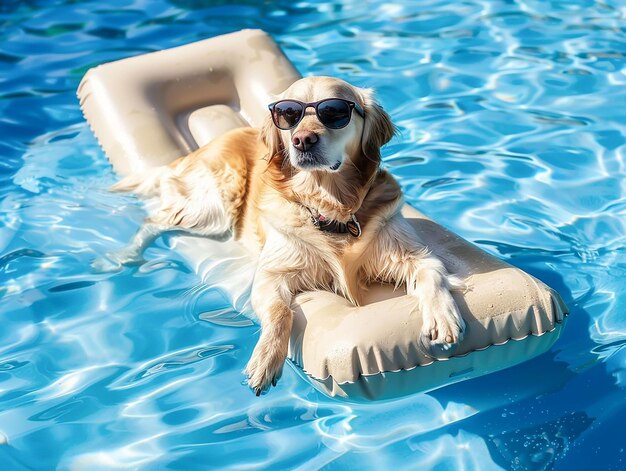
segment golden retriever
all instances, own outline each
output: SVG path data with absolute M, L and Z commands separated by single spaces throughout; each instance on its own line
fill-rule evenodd
M 354 87 L 339 79 L 327 77 L 308 77 L 295 82 L 281 96 L 278 104 L 273 104 L 262 129 L 244 128 L 231 131 L 192 153 L 146 175 L 130 176 L 112 188 L 157 198 L 160 206 L 146 221 L 129 247 L 117 254 L 120 262 L 139 259 L 144 247 L 165 230 L 181 229 L 212 237 L 231 234 L 259 256 L 250 300 L 261 324 L 260 337 L 246 368 L 249 385 L 258 395 L 279 379 L 287 354 L 293 315 L 291 305 L 295 295 L 303 291 L 321 289 L 336 292 L 358 306 L 360 291 L 371 281 L 403 284 L 424 318 L 420 344 L 429 356 L 453 348 L 462 338 L 465 325 L 450 292 L 454 278 L 448 274 L 441 261 L 428 252 L 400 212 L 403 200 L 399 185 L 388 172 L 380 168 L 380 148 L 393 137 L 395 129 L 388 115 L 374 100 L 371 90 Z

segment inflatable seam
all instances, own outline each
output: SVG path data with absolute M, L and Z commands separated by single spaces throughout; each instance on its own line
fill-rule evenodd
M 395 373 L 403 371 L 411 371 L 419 367 L 424 367 L 429 366 L 436 362 L 447 361 L 451 359 L 464 357 L 474 352 L 483 351 L 495 346 L 501 346 L 505 345 L 511 341 L 522 341 L 529 337 L 540 337 L 546 334 L 550 334 L 561 329 L 564 319 L 570 314 L 563 311 L 563 320 L 555 320 L 555 324 L 552 329 L 537 333 L 530 333 L 520 338 L 511 337 L 499 343 L 493 343 L 481 348 L 476 348 L 464 353 L 453 355 L 447 358 L 435 359 L 427 363 L 419 363 L 409 368 L 401 368 L 393 370 L 386 370 L 375 373 L 359 373 L 356 379 L 340 382 L 336 382 L 337 385 L 354 384 L 358 382 L 361 378 L 374 376 L 387 373 Z M 308 376 L 318 381 L 323 382 L 333 378 L 330 373 L 325 377 L 319 378 L 307 371 L 299 364 L 295 360 L 291 359 L 292 362 Z M 324 371 L 328 371 L 327 367 Z

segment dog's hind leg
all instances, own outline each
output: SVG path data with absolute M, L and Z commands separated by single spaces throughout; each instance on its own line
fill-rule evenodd
M 147 247 L 165 231 L 180 231 L 219 240 L 224 240 L 231 235 L 244 200 L 247 188 L 247 159 L 245 153 L 228 152 L 216 144 L 199 149 L 186 157 L 180 158 L 168 165 L 148 170 L 142 175 L 132 175 L 123 179 L 112 187 L 112 191 L 132 192 L 141 196 L 151 198 L 156 205 L 156 211 L 150 211 L 150 215 L 127 246 L 122 249 L 107 254 L 109 260 L 98 260 L 91 265 L 95 268 L 113 270 L 119 269 L 123 265 L 139 264 L 143 262 L 142 254 Z
M 105 257 L 100 257 L 94 260 L 91 264 L 92 268 L 99 272 L 110 272 L 119 270 L 122 266 L 137 265 L 144 263 L 143 253 L 148 246 L 164 233 L 172 229 L 164 226 L 146 221 L 140 227 L 128 245 L 121 249 L 107 253 Z
M 233 225 L 233 214 L 228 210 L 224 200 L 226 191 L 230 189 L 224 184 L 219 185 L 212 172 L 200 172 L 192 178 L 202 181 L 203 185 L 197 184 L 193 180 L 181 178 L 171 172 L 159 171 L 158 193 L 155 198 L 158 208 L 151 216 L 147 218 L 126 247 L 107 253 L 105 257 L 92 261 L 92 268 L 101 272 L 118 271 L 122 266 L 138 265 L 144 262 L 143 253 L 147 247 L 165 232 L 176 231 L 219 240 L 224 240 L 230 236 Z M 123 180 L 124 185 L 117 186 L 114 190 L 127 189 L 138 191 L 127 180 Z M 149 188 L 156 186 L 150 182 Z M 201 192 L 193 189 L 202 188 Z

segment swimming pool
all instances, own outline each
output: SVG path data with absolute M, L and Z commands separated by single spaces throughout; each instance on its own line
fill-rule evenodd
M 0 402 L 0 461 L 5 469 L 109 469 L 119 467 L 154 469 L 232 468 L 421 469 L 549 469 L 623 469 L 626 371 L 625 195 L 626 9 L 618 2 L 423 2 L 392 4 L 357 2 L 278 2 L 270 4 L 156 0 L 100 2 L 3 2 L 0 8 Z M 242 371 L 256 341 L 258 328 L 230 307 L 215 283 L 201 284 L 188 265 L 160 239 L 147 252 L 148 263 L 113 274 L 92 274 L 90 260 L 128 241 L 145 213 L 133 197 L 109 194 L 106 189 L 116 178 L 80 114 L 74 91 L 86 69 L 100 63 L 246 28 L 261 28 L 271 33 L 302 73 L 336 75 L 360 86 L 372 86 L 402 132 L 384 151 L 385 164 L 403 184 L 408 201 L 482 248 L 535 275 L 559 291 L 572 310 L 566 330 L 550 352 L 512 369 L 388 403 L 352 403 L 331 399 L 314 390 L 300 372 L 289 367 L 275 390 L 259 399 L 245 387 Z

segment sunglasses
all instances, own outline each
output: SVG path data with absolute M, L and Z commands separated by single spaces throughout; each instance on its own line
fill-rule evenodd
M 353 108 L 362 117 L 364 117 L 364 112 L 361 106 L 354 102 L 337 98 L 328 98 L 316 102 L 306 103 L 295 100 L 281 100 L 268 105 L 274 125 L 281 130 L 288 130 L 294 128 L 301 121 L 305 114 L 306 109 L 310 107 L 314 108 L 318 119 L 324 126 L 330 129 L 340 129 L 348 125 L 350 121 Z

